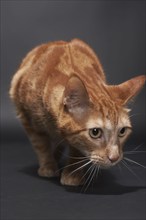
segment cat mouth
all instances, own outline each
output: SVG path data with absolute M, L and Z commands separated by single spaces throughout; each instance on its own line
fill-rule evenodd
M 109 168 L 114 166 L 120 162 L 121 160 L 121 158 L 119 158 L 116 160 L 114 162 L 107 158 L 105 159 L 99 156 L 95 156 L 97 157 L 91 157 L 90 161 L 95 165 L 100 166 L 100 168 L 104 168 L 102 169 L 107 168 Z

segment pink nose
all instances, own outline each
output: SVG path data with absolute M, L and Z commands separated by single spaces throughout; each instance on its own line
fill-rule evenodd
M 119 155 L 109 155 L 108 158 L 112 163 L 116 162 L 119 158 Z

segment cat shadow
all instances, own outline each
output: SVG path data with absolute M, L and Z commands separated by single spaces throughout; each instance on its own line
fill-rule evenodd
M 132 185 L 126 184 L 128 185 L 123 185 L 118 182 L 120 182 L 120 178 L 117 182 L 116 177 L 116 173 L 113 173 L 109 170 L 104 170 L 100 173 L 99 174 L 97 179 L 95 179 L 88 187 L 88 181 L 86 185 L 82 186 L 77 186 L 79 187 L 73 186 L 64 186 L 64 187 L 67 192 L 76 193 L 90 194 L 101 195 L 120 195 L 138 191 L 142 189 L 146 189 L 146 186 Z M 25 173 L 25 174 L 38 179 L 41 179 L 41 181 L 49 181 L 54 184 L 58 186 L 62 186 L 60 184 L 60 178 L 58 177 L 53 177 L 48 180 L 48 178 L 40 177 L 37 175 L 38 165 L 31 165 L 33 166 L 28 166 L 18 171 Z
M 142 189 L 146 189 L 146 187 L 144 186 L 139 186 L 123 185 L 116 182 L 112 182 L 114 183 L 104 184 L 103 182 L 102 187 L 99 183 L 91 185 L 87 188 L 82 186 L 78 187 L 68 186 L 65 187 L 68 192 L 79 193 L 89 194 L 102 195 L 121 195 L 138 191 Z
M 88 194 L 103 195 L 120 195 L 134 192 L 138 191 L 142 189 L 146 189 L 146 186 L 142 185 L 133 185 L 129 184 L 125 185 L 119 184 L 120 180 L 117 181 L 116 178 L 116 173 L 113 173 L 109 170 L 102 170 L 101 174 L 100 172 L 97 179 L 93 179 L 95 180 L 88 186 L 88 182 L 83 186 L 62 186 L 67 192 L 76 193 Z M 24 169 L 18 170 L 21 172 L 32 177 L 38 178 L 42 180 L 43 181 L 49 181 L 54 184 L 58 186 L 61 186 L 60 181 L 60 177 L 55 177 L 49 178 L 39 177 L 37 173 L 38 167 L 37 165 L 31 165 L 33 166 L 29 166 L 22 168 Z
M 39 167 L 38 165 L 32 165 L 25 167 L 18 171 L 25 174 L 26 175 L 30 176 L 34 178 L 39 179 L 42 181 L 47 181 L 47 182 L 49 181 L 59 186 L 60 184 L 60 177 L 50 177 L 52 178 L 41 177 L 38 175 L 38 171 Z
M 102 195 L 120 195 L 134 192 L 138 191 L 142 189 L 146 189 L 146 186 L 142 185 L 130 185 L 127 180 L 127 185 L 123 185 L 119 183 L 120 181 L 120 179 L 119 178 L 117 182 L 116 175 L 116 173 L 113 174 L 110 170 L 102 170 L 102 171 L 94 181 L 88 186 L 88 183 L 82 186 L 77 187 L 73 186 L 65 186 L 65 189 L 70 192 L 79 193 L 89 194 Z

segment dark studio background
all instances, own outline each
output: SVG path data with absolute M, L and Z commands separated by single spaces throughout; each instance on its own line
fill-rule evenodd
M 101 177 L 101 185 L 90 187 L 86 194 L 80 194 L 78 189 L 66 188 L 59 185 L 59 181 L 55 179 L 51 180 L 45 180 L 37 176 L 37 161 L 30 144 L 19 121 L 16 118 L 14 108 L 8 97 L 8 92 L 11 79 L 18 67 L 22 59 L 26 54 L 30 50 L 37 45 L 48 41 L 61 40 L 65 40 L 69 41 L 73 38 L 80 38 L 89 44 L 98 55 L 104 68 L 109 84 L 118 84 L 140 74 L 145 74 L 146 70 L 145 65 L 146 56 L 145 51 L 146 36 L 145 27 L 145 1 L 65 1 L 35 1 L 1 1 L 1 87 L 1 184 L 1 220 L 22 220 L 33 219 L 37 220 L 52 219 L 79 219 L 130 220 L 142 220 L 146 219 L 145 207 L 146 203 L 145 192 L 145 185 L 146 181 L 145 170 L 135 165 L 129 164 L 135 174 L 130 173 L 130 171 L 122 166 L 121 173 L 117 167 L 110 171 L 106 172 L 103 181 Z M 140 145 L 139 150 L 145 150 L 145 124 L 146 118 L 145 114 L 146 110 L 145 105 L 145 87 L 132 104 L 131 118 L 133 126 L 133 134 L 126 144 L 125 149 L 133 149 Z M 145 165 L 145 154 L 140 153 L 130 157 Z

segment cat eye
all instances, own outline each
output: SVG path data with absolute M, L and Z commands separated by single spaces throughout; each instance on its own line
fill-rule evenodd
M 102 134 L 102 130 L 99 128 L 93 128 L 89 130 L 89 133 L 90 137 L 95 139 L 100 138 Z
M 124 135 L 127 133 L 127 129 L 129 128 L 126 127 L 124 127 L 120 129 L 118 135 L 120 137 L 126 136 Z

